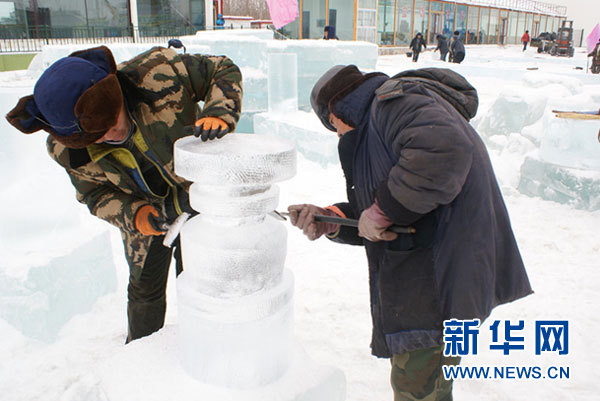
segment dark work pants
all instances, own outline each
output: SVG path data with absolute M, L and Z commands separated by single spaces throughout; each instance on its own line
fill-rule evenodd
M 445 61 L 446 61 L 446 57 L 448 53 L 449 52 L 440 52 L 440 60 Z
M 127 309 L 128 321 L 128 330 L 127 343 L 131 341 L 151 334 L 163 327 L 166 309 L 166 290 L 169 268 L 173 252 L 175 248 L 176 270 L 177 276 L 182 272 L 181 254 L 178 237 L 170 249 L 162 245 L 164 236 L 155 236 L 152 240 L 142 271 L 141 276 L 137 279 L 130 274 L 128 288 L 128 305 Z
M 418 61 L 419 53 L 421 52 L 413 51 L 413 62 L 417 62 Z
M 524 51 L 526 51 L 528 43 L 529 42 L 523 42 L 524 45 L 523 50 Z
M 456 63 L 460 63 L 464 60 L 465 56 L 465 53 L 461 52 L 459 53 L 455 53 L 453 56 L 453 60 L 452 62 Z

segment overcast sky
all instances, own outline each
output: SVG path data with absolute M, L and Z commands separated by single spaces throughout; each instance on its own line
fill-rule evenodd
M 600 22 L 600 0 L 541 0 L 542 2 L 565 6 L 567 7 L 567 15 L 568 19 L 572 19 L 574 22 L 574 29 L 584 29 L 584 38 L 588 35 L 596 24 Z

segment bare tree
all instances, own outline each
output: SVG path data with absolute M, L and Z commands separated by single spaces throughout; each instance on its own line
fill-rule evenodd
M 256 19 L 271 19 L 266 1 L 267 0 L 223 0 L 223 15 L 240 16 L 250 16 Z

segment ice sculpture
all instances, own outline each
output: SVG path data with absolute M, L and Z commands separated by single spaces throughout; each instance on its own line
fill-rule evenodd
M 543 119 L 543 135 L 539 152 L 528 156 L 521 167 L 521 175 L 518 189 L 522 193 L 562 203 L 567 203 L 579 209 L 594 210 L 600 209 L 600 146 L 598 139 L 600 124 L 597 120 L 581 120 L 556 118 L 553 114 L 548 112 Z
M 186 371 L 201 382 L 234 389 L 251 389 L 272 384 L 286 374 L 294 354 L 293 333 L 293 274 L 284 268 L 286 252 L 287 231 L 283 224 L 268 215 L 277 205 L 279 193 L 274 183 L 293 177 L 296 170 L 296 152 L 293 142 L 270 135 L 232 134 L 217 141 L 205 142 L 193 137 L 183 138 L 176 143 L 174 156 L 176 173 L 193 183 L 190 189 L 190 203 L 200 214 L 188 221 L 181 232 L 181 240 L 184 270 L 177 280 L 180 360 Z M 337 386 L 328 385 L 327 396 L 337 400 L 343 399 L 343 375 L 336 374 Z M 318 390 L 311 389 L 311 398 L 318 394 Z M 305 399 L 294 395 L 292 399 Z
M 270 53 L 268 57 L 269 66 L 268 81 L 268 109 L 269 113 L 297 112 L 298 108 L 297 55 L 294 53 Z

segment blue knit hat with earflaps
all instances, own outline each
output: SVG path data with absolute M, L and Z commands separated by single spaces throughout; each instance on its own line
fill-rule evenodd
M 104 46 L 80 51 L 58 60 L 45 70 L 34 86 L 34 94 L 20 99 L 16 107 L 7 114 L 6 118 L 11 124 L 24 133 L 32 133 L 42 129 L 48 132 L 65 146 L 73 148 L 82 148 L 98 140 L 116 123 L 123 104 L 123 97 L 116 73 L 116 65 L 110 50 Z

